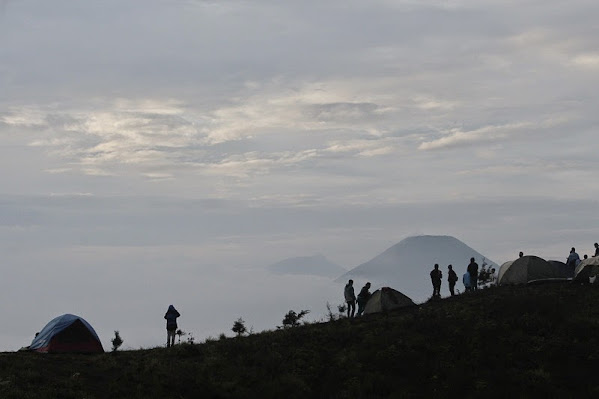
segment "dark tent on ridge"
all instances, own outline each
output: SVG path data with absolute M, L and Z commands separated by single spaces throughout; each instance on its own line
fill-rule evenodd
M 555 263 L 551 263 L 537 256 L 527 255 L 512 261 L 503 263 L 499 269 L 497 285 L 516 284 L 525 284 L 533 282 L 548 281 L 567 280 L 572 277 L 572 273 L 567 269 Z
M 556 260 L 548 260 L 548 262 L 558 270 L 564 274 L 567 278 L 573 278 L 575 274 L 575 268 L 563 262 Z
M 70 314 L 65 314 L 51 320 L 36 336 L 29 347 L 30 350 L 48 353 L 103 353 L 104 351 L 99 338 L 92 326 L 82 318 L 78 316 Z
M 416 305 L 410 298 L 398 291 L 388 287 L 384 287 L 373 292 L 364 309 L 364 314 L 367 314 L 380 312 L 384 312 L 403 307 Z
M 576 267 L 575 272 L 575 276 L 572 281 L 578 282 L 582 282 L 586 283 L 590 282 L 589 278 L 599 275 L 599 257 L 593 257 L 586 259 L 582 260 Z

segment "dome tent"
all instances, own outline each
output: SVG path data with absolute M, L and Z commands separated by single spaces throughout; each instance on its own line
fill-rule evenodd
M 599 257 L 592 257 L 587 259 L 582 260 L 576 267 L 575 271 L 575 275 L 572 281 L 579 282 L 589 282 L 589 278 L 599 275 Z
M 548 260 L 549 263 L 553 266 L 559 270 L 568 278 L 574 278 L 575 268 L 570 265 L 567 265 L 566 263 L 556 260 Z
M 559 266 L 551 263 L 537 256 L 527 255 L 510 262 L 507 262 L 501 265 L 498 275 L 497 285 L 514 284 L 526 284 L 533 281 L 565 280 L 571 277 L 571 273 Z
M 29 347 L 29 349 L 37 352 L 56 353 L 78 352 L 81 353 L 100 353 L 104 352 L 100 339 L 91 325 L 81 317 L 70 314 L 65 314 L 51 320 L 36 336 Z
M 498 272 L 497 281 L 497 285 L 499 285 L 501 280 L 502 280 L 503 276 L 512 264 L 515 261 L 511 260 L 513 261 L 508 261 L 502 264 L 499 269 Z
M 415 305 L 415 304 L 410 298 L 398 291 L 388 287 L 384 287 L 377 290 L 372 294 L 367 303 L 364 310 L 364 314 L 366 314 L 389 311 L 397 308 Z

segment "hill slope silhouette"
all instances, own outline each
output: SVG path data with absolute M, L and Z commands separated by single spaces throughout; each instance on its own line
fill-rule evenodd
M 431 398 L 539 398 L 582 398 L 599 397 L 599 387 L 596 382 L 596 369 L 599 352 L 597 333 L 599 326 L 599 291 L 596 286 L 583 286 L 571 283 L 542 285 L 495 287 L 380 314 L 374 314 L 355 319 L 345 319 L 265 332 L 244 337 L 213 339 L 201 344 L 178 344 L 173 347 L 88 355 L 47 355 L 28 352 L 0 353 L 0 397 L 5 398 L 201 398 L 397 398 L 408 397 Z

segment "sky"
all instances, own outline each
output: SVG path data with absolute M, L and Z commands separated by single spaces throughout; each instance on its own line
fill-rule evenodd
M 272 0 L 125 0 L 83 1 L 0 0 L 0 301 L 0 350 L 11 351 L 27 345 L 48 320 L 65 312 L 81 315 L 95 327 L 107 350 L 114 330 L 119 330 L 128 350 L 164 345 L 164 312 L 171 303 L 181 312 L 180 326 L 198 341 L 229 331 L 239 316 L 256 331 L 277 328 L 287 310 L 310 309 L 309 320 L 324 318 L 327 303 L 341 303 L 343 288 L 325 278 L 271 275 L 264 268 L 285 258 L 320 254 L 350 270 L 412 234 L 451 234 L 499 264 L 516 257 L 517 251 L 564 260 L 572 246 L 591 256 L 599 238 L 598 137 L 599 129 L 599 3 L 594 0 L 551 1 L 467 0 L 276 1 Z

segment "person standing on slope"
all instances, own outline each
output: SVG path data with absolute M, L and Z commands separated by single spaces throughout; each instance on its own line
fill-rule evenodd
M 347 317 L 349 318 L 353 318 L 355 314 L 355 309 L 356 299 L 353 284 L 353 280 L 350 279 L 346 285 L 344 289 L 344 294 L 345 300 L 347 304 Z
M 595 251 L 594 257 L 598 257 L 599 255 L 599 243 L 594 243 Z
M 442 279 L 442 273 L 440 269 L 439 271 L 439 265 L 435 264 L 433 269 L 430 273 L 431 280 L 433 287 L 433 298 L 441 297 L 440 296 L 440 291 Z
M 576 251 L 574 247 L 572 247 L 569 256 L 567 257 L 566 264 L 574 269 L 580 262 L 580 258 Z
M 478 272 L 479 265 L 475 262 L 475 258 L 471 258 L 470 260 L 470 264 L 468 265 L 467 270 L 470 276 L 470 287 L 473 291 L 477 290 Z
M 361 290 L 357 298 L 358 307 L 357 316 L 361 316 L 364 311 L 365 307 L 367 303 L 370 298 L 371 294 L 369 291 L 371 284 L 370 282 L 367 282 Z
M 454 270 L 453 269 L 452 264 L 448 265 L 448 281 L 449 289 L 451 296 L 455 295 L 454 289 L 455 289 L 456 282 L 458 281 L 458 277 Z
M 173 346 L 175 342 L 175 338 L 177 327 L 177 323 L 176 318 L 180 317 L 180 313 L 175 309 L 173 305 L 170 305 L 164 317 L 167 321 L 166 327 L 167 331 L 167 348 Z

